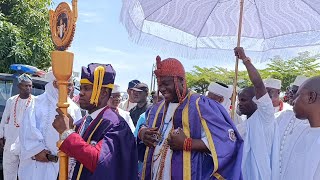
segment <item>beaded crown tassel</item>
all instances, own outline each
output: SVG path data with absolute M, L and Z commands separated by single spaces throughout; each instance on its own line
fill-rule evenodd
M 177 96 L 178 96 L 179 102 L 180 104 L 182 102 L 186 95 L 187 90 L 185 74 L 185 71 L 183 66 L 179 60 L 173 58 L 169 58 L 161 61 L 161 60 L 160 56 L 157 56 L 156 59 L 156 65 L 157 69 L 154 72 L 159 82 L 160 78 L 166 76 L 170 76 L 174 78 L 174 82 Z M 178 78 L 182 78 L 183 80 L 183 92 L 180 92 L 178 84 Z

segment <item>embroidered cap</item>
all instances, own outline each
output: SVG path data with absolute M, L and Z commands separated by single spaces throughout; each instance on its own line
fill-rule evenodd
M 18 81 L 19 83 L 26 82 L 32 82 L 32 80 L 30 76 L 24 73 L 25 74 L 23 74 L 18 77 Z
M 101 90 L 102 87 L 104 87 L 112 89 L 114 88 L 114 82 L 116 74 L 116 73 L 111 64 L 105 64 L 91 63 L 86 67 L 82 67 L 82 70 L 80 83 L 83 84 L 91 84 L 93 85 L 93 89 L 90 101 L 90 104 L 93 104 L 97 105 Z

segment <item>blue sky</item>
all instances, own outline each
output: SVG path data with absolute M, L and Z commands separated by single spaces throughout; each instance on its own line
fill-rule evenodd
M 68 50 L 75 54 L 74 65 L 74 71 L 80 72 L 81 67 L 93 62 L 99 63 L 112 64 L 117 73 L 116 80 L 116 84 L 120 85 L 122 90 L 126 90 L 128 82 L 133 79 L 137 79 L 150 85 L 151 77 L 151 69 L 157 55 L 161 55 L 162 59 L 169 57 L 175 57 L 182 61 L 185 67 L 186 71 L 190 71 L 194 65 L 205 66 L 222 66 L 230 69 L 234 69 L 233 59 L 228 61 L 222 60 L 218 61 L 208 60 L 195 60 L 180 58 L 174 55 L 161 52 L 137 45 L 131 42 L 126 31 L 125 27 L 121 24 L 119 20 L 122 3 L 122 0 L 78 0 L 78 10 L 79 15 L 74 39 L 70 49 Z M 53 9 L 62 1 L 60 0 L 54 0 Z M 263 68 L 266 64 L 257 64 L 257 68 Z M 71 3 L 71 0 L 65 0 L 66 2 Z M 239 69 L 243 69 L 242 64 Z

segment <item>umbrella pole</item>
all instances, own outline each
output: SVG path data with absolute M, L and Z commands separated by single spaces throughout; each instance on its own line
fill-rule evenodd
M 235 104 L 237 91 L 236 93 L 236 90 L 238 78 L 238 69 L 239 59 L 237 56 L 235 66 L 235 75 L 233 85 L 232 105 L 231 119 L 235 120 L 235 110 L 236 106 Z M 240 0 L 240 10 L 239 21 L 238 32 L 237 47 L 240 47 L 241 40 L 242 28 L 243 16 L 244 4 L 244 0 Z

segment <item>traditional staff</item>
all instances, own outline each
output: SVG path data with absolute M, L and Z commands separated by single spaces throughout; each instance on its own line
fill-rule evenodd
M 232 104 L 231 102 L 232 106 L 231 116 L 232 120 L 234 120 L 235 110 L 236 105 L 235 104 L 237 92 L 236 91 L 237 84 L 238 78 L 238 69 L 239 59 L 237 56 L 236 60 L 235 69 L 235 75 L 233 85 L 233 89 Z M 238 32 L 237 47 L 240 47 L 241 39 L 242 30 L 243 14 L 244 4 L 244 0 L 240 0 L 240 8 L 239 23 Z
M 72 74 L 73 62 L 74 54 L 66 51 L 70 45 L 73 39 L 78 14 L 77 9 L 77 0 L 72 0 L 72 10 L 68 3 L 64 2 L 59 4 L 55 11 L 50 10 L 50 25 L 52 40 L 55 46 L 56 50 L 51 53 L 53 74 L 56 78 L 59 92 L 59 98 L 57 106 L 61 109 L 64 114 L 67 114 L 67 108 L 70 106 L 67 102 L 67 95 L 68 97 L 67 89 L 68 81 Z M 66 180 L 68 177 L 68 158 L 65 153 L 59 151 L 60 166 L 59 173 L 59 180 Z M 58 148 L 61 145 L 62 141 L 58 141 L 57 144 Z

